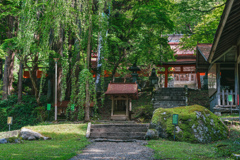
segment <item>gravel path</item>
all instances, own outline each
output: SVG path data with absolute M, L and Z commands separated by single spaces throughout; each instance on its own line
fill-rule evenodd
M 83 153 L 76 156 L 69 160 L 86 160 L 99 159 L 104 160 L 116 160 L 120 159 L 133 160 L 153 160 L 154 158 L 153 153 L 154 155 L 153 150 L 149 148 L 142 145 L 142 144 L 146 143 L 145 141 L 142 141 L 138 142 L 118 142 L 120 143 L 112 142 L 95 142 L 86 147 L 83 151 Z

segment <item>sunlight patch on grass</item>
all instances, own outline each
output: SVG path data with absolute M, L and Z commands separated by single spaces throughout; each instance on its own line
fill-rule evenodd
M 0 159 L 19 159 L 17 160 L 26 159 L 34 159 L 38 160 L 55 159 L 69 159 L 81 152 L 81 150 L 89 143 L 85 136 L 86 131 L 87 127 L 87 124 L 56 124 L 52 125 L 27 126 L 25 127 L 40 133 L 47 137 L 51 137 L 51 140 L 26 141 L 22 144 L 8 144 L 0 145 Z

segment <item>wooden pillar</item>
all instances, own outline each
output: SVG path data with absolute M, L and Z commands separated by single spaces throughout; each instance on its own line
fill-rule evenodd
M 129 119 L 129 97 L 127 96 L 126 110 L 126 115 L 128 121 Z
M 129 111 L 132 111 L 132 101 L 133 100 L 129 99 Z
M 217 104 L 220 105 L 221 104 L 220 93 L 220 77 L 221 79 L 220 74 L 220 64 L 216 64 L 216 72 L 217 76 L 216 74 L 217 78 L 216 76 L 217 80 Z
M 200 74 L 198 71 L 196 75 L 197 77 L 198 89 L 201 89 L 201 85 Z
M 236 63 L 235 66 L 235 103 L 237 106 L 237 97 L 239 88 L 238 83 L 239 85 L 239 81 L 238 68 L 238 63 Z
M 113 112 L 114 104 L 114 97 L 112 96 L 111 95 L 112 103 L 111 116 L 113 116 Z
M 165 84 L 164 88 L 167 88 L 168 82 L 168 67 L 165 67 Z

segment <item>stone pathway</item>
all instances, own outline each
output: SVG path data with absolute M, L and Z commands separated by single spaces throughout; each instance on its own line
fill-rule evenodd
M 106 160 L 118 160 L 122 159 L 127 160 L 153 160 L 154 158 L 153 154 L 154 156 L 153 150 L 147 147 L 143 146 L 143 145 L 148 143 L 145 141 L 140 141 L 136 142 L 95 142 L 86 147 L 83 151 L 83 153 L 76 156 L 70 159 L 71 160 L 99 160 L 97 159 Z

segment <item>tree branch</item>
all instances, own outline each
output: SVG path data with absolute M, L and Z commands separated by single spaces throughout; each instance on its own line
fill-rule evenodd
M 224 3 L 218 6 L 216 6 L 208 10 L 204 10 L 196 9 L 191 9 L 194 10 L 201 12 L 209 12 L 217 8 L 219 8 L 225 5 L 227 3 Z

